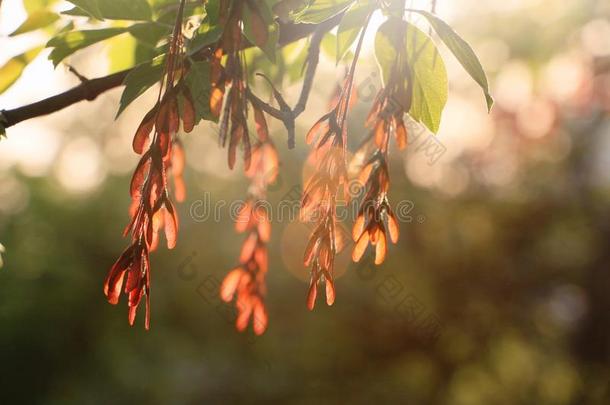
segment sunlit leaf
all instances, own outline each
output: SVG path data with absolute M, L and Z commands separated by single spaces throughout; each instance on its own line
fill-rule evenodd
M 173 27 L 176 19 L 177 13 L 179 9 L 177 6 L 179 2 L 175 0 L 173 0 L 164 6 L 157 8 L 156 11 L 158 15 L 155 18 L 155 22 L 168 25 Z M 197 16 L 205 14 L 205 10 L 202 1 L 187 1 L 184 8 L 183 12 L 184 16 Z M 215 0 L 213 3 L 217 3 Z
M 306 38 L 283 47 L 282 51 L 282 55 L 286 65 L 284 69 L 290 83 L 294 83 L 302 80 L 302 77 L 308 53 L 308 44 Z
M 21 75 L 26 66 L 37 56 L 44 47 L 40 46 L 32 49 L 24 53 L 14 57 L 7 61 L 0 69 L 0 94 L 7 90 L 11 86 L 14 84 Z
M 152 47 L 156 47 L 159 41 L 171 33 L 171 28 L 152 22 L 147 23 L 138 23 L 133 25 L 128 28 L 130 34 L 134 37 L 139 41 L 143 43 Z
M 47 8 L 57 2 L 57 0 L 23 0 L 23 4 L 25 9 L 27 13 L 31 13 L 39 10 Z
M 257 66 L 256 70 L 252 69 L 248 72 L 250 82 L 254 82 L 260 80 L 259 74 L 263 74 L 275 84 L 280 86 L 284 77 L 287 72 L 285 70 L 285 64 L 283 56 L 281 52 L 277 53 L 275 62 L 271 62 L 268 56 L 260 49 L 256 47 L 252 47 L 244 51 L 244 54 L 247 66 Z M 261 95 L 270 96 L 271 94 L 271 87 L 264 86 L 259 90 Z
M 392 68 L 398 57 L 400 51 L 404 59 L 401 63 L 406 63 L 411 74 L 401 78 L 404 93 L 411 90 L 411 94 L 398 95 L 399 97 L 410 100 L 410 109 L 408 113 L 416 120 L 427 126 L 429 130 L 436 133 L 440 125 L 441 115 L 447 100 L 448 86 L 447 74 L 444 63 L 434 43 L 430 37 L 413 25 L 397 18 L 391 18 L 380 27 L 375 38 L 375 53 L 382 72 L 384 83 L 388 82 Z M 408 83 L 409 77 L 410 76 L 413 83 Z M 403 47 L 397 50 L 396 46 Z
M 68 56 L 79 50 L 104 40 L 126 32 L 127 28 L 114 27 L 116 28 L 108 28 L 93 30 L 77 31 L 73 31 L 59 35 L 53 38 L 48 42 L 47 47 L 51 47 L 54 48 L 48 58 L 53 61 L 54 65 L 56 66 L 64 59 Z
M 287 22 L 290 18 L 291 14 L 292 14 L 303 9 L 308 1 L 309 0 L 278 0 L 273 6 L 273 12 L 282 20 Z
M 170 34 L 171 28 L 158 24 L 155 22 L 150 22 L 148 23 L 140 23 L 132 25 L 128 29 L 129 33 L 137 40 L 134 51 L 134 61 L 136 65 L 142 63 L 149 61 L 167 51 L 162 47 L 157 47 L 159 42 Z
M 294 21 L 298 23 L 305 23 L 318 24 L 346 10 L 355 0 L 309 0 L 308 5 L 300 11 L 294 14 L 293 17 Z
M 489 87 L 488 80 L 481 64 L 475 53 L 467 42 L 463 39 L 445 22 L 429 12 L 421 10 L 412 10 L 427 18 L 430 24 L 441 39 L 450 50 L 473 79 L 479 84 L 483 91 L 486 99 L 488 111 L 492 108 L 494 101 L 489 92 Z
M 16 30 L 12 32 L 9 36 L 14 36 L 25 33 L 33 31 L 47 26 L 58 20 L 60 18 L 57 14 L 50 11 L 43 10 L 39 10 L 31 13 L 28 17 Z
M 353 4 L 345 14 L 340 23 L 337 32 L 337 64 L 341 61 L 354 42 L 357 38 L 365 23 L 368 15 L 371 13 L 375 5 L 367 0 L 360 0 Z
M 115 72 L 133 67 L 135 64 L 135 52 L 137 41 L 131 36 L 120 36 L 109 39 L 107 45 L 107 53 L 109 60 L 109 68 L 110 72 Z
M 337 51 L 338 51 L 337 44 L 338 40 L 336 35 L 331 32 L 327 32 L 323 38 L 320 45 L 320 49 L 325 56 L 332 60 L 338 60 Z M 354 57 L 353 53 L 348 49 L 343 56 L 341 60 L 345 59 L 350 60 Z
M 324 55 L 333 60 L 337 60 L 337 40 L 336 35 L 331 32 L 327 32 L 324 36 L 320 44 L 320 48 Z
M 75 26 L 74 23 L 74 21 L 69 21 L 66 25 L 61 28 L 56 34 L 56 36 L 62 34 L 69 32 L 73 30 Z
M 117 117 L 124 111 L 127 106 L 155 84 L 160 81 L 163 75 L 165 56 L 160 56 L 149 62 L 141 64 L 137 66 L 129 73 L 124 82 L 125 88 L 121 97 L 119 109 L 117 113 Z
M 159 52 L 157 48 L 153 48 L 147 45 L 145 45 L 140 42 L 136 42 L 136 47 L 134 51 L 134 60 L 136 65 L 149 61 L 162 54 L 164 52 Z
M 87 15 L 100 20 L 106 19 L 131 20 L 150 20 L 152 17 L 151 7 L 146 0 L 67 0 L 71 3 L 78 7 L 67 11 L 64 14 L 73 15 Z
M 67 0 L 78 7 L 74 9 L 65 12 L 65 14 L 78 15 L 83 15 L 79 13 L 82 12 L 81 11 L 85 13 L 94 18 L 101 20 L 103 19 L 97 0 Z M 75 10 L 79 14 L 72 14 Z
M 252 3 L 246 2 L 254 5 L 247 8 L 243 16 L 244 24 L 244 34 L 248 40 L 264 51 L 271 61 L 275 61 L 275 56 L 279 32 L 278 24 L 274 20 L 272 11 L 265 0 L 253 0 Z
M 189 54 L 192 54 L 197 52 L 203 48 L 215 42 L 219 39 L 222 34 L 223 28 L 219 25 L 212 24 L 210 19 L 206 16 L 202 23 L 196 32 L 194 37 L 190 44 Z
M 208 1 L 207 3 L 206 1 L 204 6 L 206 15 L 209 19 L 209 23 L 213 25 L 215 25 L 219 22 L 220 16 L 220 3 L 219 1 L 213 2 Z

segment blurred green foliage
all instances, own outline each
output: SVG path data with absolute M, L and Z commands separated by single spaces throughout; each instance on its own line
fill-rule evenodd
M 338 298 L 333 308 L 319 305 L 312 314 L 305 309 L 306 286 L 286 265 L 287 246 L 282 238 L 290 224 L 274 223 L 267 300 L 271 326 L 261 338 L 235 333 L 232 314 L 218 299 L 214 288 L 235 262 L 240 242 L 227 215 L 220 221 L 195 222 L 189 215 L 190 205 L 209 190 L 214 201 L 243 199 L 248 182 L 187 171 L 189 198 L 180 208 L 181 226 L 178 249 L 153 253 L 152 280 L 152 330 L 146 333 L 139 318 L 135 327 L 129 328 L 124 300 L 116 308 L 105 303 L 101 282 L 126 241 L 119 238 L 127 219 L 129 177 L 113 176 L 91 195 L 77 198 L 64 191 L 52 178 L 27 178 L 15 168 L 9 173 L 28 187 L 28 206 L 17 214 L 0 216 L 0 240 L 6 248 L 0 279 L 0 361 L 3 367 L 0 394 L 3 403 L 201 403 L 386 404 L 610 404 L 610 204 L 610 189 L 592 180 L 590 163 L 610 127 L 608 112 L 596 104 L 583 109 L 566 107 L 558 126 L 572 146 L 563 159 L 539 160 L 553 142 L 528 143 L 519 152 L 521 174 L 511 183 L 495 189 L 483 181 L 477 155 L 462 155 L 454 165 L 470 174 L 472 181 L 462 193 L 450 196 L 407 181 L 399 158 L 393 164 L 391 199 L 413 201 L 413 222 L 402 224 L 400 241 L 381 268 L 353 265 L 337 280 Z M 512 55 L 536 66 L 556 51 L 550 31 L 575 32 L 598 12 L 598 3 L 582 2 L 584 11 L 545 30 L 519 12 L 490 15 L 485 23 L 464 20 L 457 28 L 471 37 L 504 38 Z M 275 204 L 299 185 L 305 147 L 294 151 L 282 150 L 282 181 L 268 196 Z M 352 116 L 364 117 L 368 106 L 357 104 Z M 355 118 L 351 134 L 360 134 L 362 124 Z M 513 130 L 505 136 L 518 143 L 522 135 Z M 439 323 L 432 331 L 423 320 L 432 317 Z M 312 103 L 325 103 L 318 94 Z M 211 136 L 208 132 L 189 136 Z

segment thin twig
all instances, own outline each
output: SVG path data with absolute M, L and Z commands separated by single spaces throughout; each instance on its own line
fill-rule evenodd
M 6 110 L 1 112 L 4 117 L 6 123 L 3 127 L 7 128 L 26 120 L 42 116 L 56 112 L 84 100 L 92 101 L 101 94 L 111 89 L 122 85 L 126 76 L 130 73 L 131 69 L 128 69 L 103 77 L 90 80 L 79 85 L 65 92 L 31 104 L 11 110 Z
M 303 87 L 298 102 L 293 110 L 296 115 L 300 114 L 305 110 L 309 95 L 310 94 L 317 67 L 319 62 L 320 46 L 322 40 L 325 34 L 325 32 L 321 30 L 316 30 L 313 35 L 310 44 L 307 65 L 307 67 L 304 78 Z
M 80 81 L 82 83 L 89 81 L 89 79 L 84 76 L 77 71 L 74 67 L 68 64 L 67 65 L 68 71 L 74 74 Z
M 295 122 L 299 115 L 304 112 L 312 88 L 313 82 L 319 61 L 320 45 L 326 31 L 321 25 L 313 34 L 308 51 L 308 55 L 306 63 L 306 69 L 300 95 L 297 104 L 291 109 L 281 94 L 273 85 L 270 80 L 263 75 L 272 88 L 273 94 L 280 108 L 278 109 L 263 101 L 248 89 L 248 98 L 256 107 L 262 110 L 278 120 L 282 121 L 288 133 L 288 147 L 291 149 L 295 147 L 295 133 L 296 127 Z

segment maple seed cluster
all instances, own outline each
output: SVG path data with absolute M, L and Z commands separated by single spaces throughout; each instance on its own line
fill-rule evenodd
M 318 283 L 325 283 L 327 305 L 333 305 L 335 298 L 335 290 L 333 277 L 335 256 L 342 246 L 337 233 L 336 200 L 345 187 L 347 180 L 347 172 L 345 152 L 346 128 L 343 118 L 347 111 L 347 97 L 342 97 L 334 110 L 321 118 L 312 128 L 307 135 L 306 139 L 308 144 L 315 143 L 310 159 L 315 163 L 316 169 L 307 182 L 301 202 L 301 220 L 305 222 L 317 219 L 315 227 L 310 236 L 304 255 L 304 265 L 311 268 L 311 274 L 310 285 L 307 297 L 307 306 L 311 311 L 315 305 Z
M 310 236 L 304 255 L 304 265 L 311 268 L 310 284 L 307 296 L 307 308 L 313 310 L 317 296 L 318 284 L 325 284 L 326 301 L 328 306 L 334 303 L 336 295 L 334 281 L 335 256 L 346 246 L 341 233 L 337 231 L 338 223 L 337 219 L 336 202 L 339 198 L 347 195 L 346 188 L 348 178 L 346 157 L 347 147 L 347 118 L 351 103 L 356 64 L 368 23 L 368 19 L 360 36 L 354 59 L 334 108 L 315 123 L 306 136 L 306 143 L 314 145 L 309 159 L 315 164 L 316 170 L 307 181 L 301 202 L 301 221 L 308 222 L 315 220 L 316 224 Z
M 403 150 L 407 144 L 407 132 L 403 117 L 410 108 L 411 102 L 411 79 L 406 89 L 402 85 L 404 78 L 411 77 L 408 63 L 397 63 L 404 56 L 400 53 L 392 69 L 392 73 L 387 84 L 377 95 L 365 124 L 371 131 L 356 154 L 354 159 L 361 159 L 364 155 L 366 160 L 358 176 L 360 184 L 364 185 L 365 193 L 352 231 L 352 235 L 355 245 L 352 254 L 352 260 L 357 262 L 361 259 L 369 244 L 375 247 L 375 265 L 383 263 L 387 254 L 388 235 L 393 244 L 397 243 L 399 236 L 399 228 L 397 219 L 391 209 L 387 196 L 390 184 L 390 180 L 388 164 L 388 153 L 390 138 L 393 133 L 398 149 Z
M 234 169 L 238 146 L 242 147 L 245 173 L 250 180 L 247 200 L 239 212 L 235 225 L 236 232 L 245 235 L 237 266 L 230 270 L 220 286 L 220 298 L 226 302 L 235 302 L 237 312 L 236 329 L 245 332 L 251 321 L 255 335 L 266 331 L 268 320 L 265 304 L 271 222 L 264 205 L 268 186 L 276 181 L 279 169 L 278 153 L 269 135 L 269 128 L 263 110 L 278 118 L 271 107 L 253 96 L 248 87 L 248 71 L 243 52 L 244 36 L 249 31 L 249 40 L 262 49 L 268 39 L 267 21 L 258 0 L 235 1 L 221 0 L 219 17 L 223 31 L 218 41 L 207 49 L 210 68 L 210 110 L 219 122 L 219 140 L 222 147 L 228 146 L 228 166 Z M 128 296 L 129 323 L 133 324 L 141 299 L 146 301 L 146 329 L 150 327 L 150 252 L 158 248 L 161 231 L 165 234 L 168 249 L 175 248 L 178 229 L 178 217 L 170 196 L 169 174 L 173 177 L 174 200 L 184 201 L 184 150 L 177 136 L 181 123 L 185 132 L 192 131 L 196 123 L 195 103 L 185 79 L 190 67 L 184 49 L 182 27 L 185 0 L 182 0 L 171 39 L 157 103 L 144 117 L 134 136 L 132 149 L 141 156 L 131 181 L 131 220 L 124 233 L 131 236 L 131 243 L 115 263 L 106 279 L 104 290 L 109 302 L 116 305 L 122 292 Z M 327 305 L 333 305 L 336 295 L 334 277 L 336 255 L 347 246 L 337 218 L 337 201 L 348 198 L 347 135 L 347 116 L 355 100 L 354 89 L 355 70 L 371 14 L 369 14 L 360 35 L 354 56 L 342 87 L 332 99 L 330 111 L 319 119 L 306 135 L 306 142 L 313 146 L 309 158 L 316 168 L 307 179 L 301 202 L 300 221 L 314 223 L 302 261 L 311 274 L 307 298 L 307 309 L 314 310 L 320 284 L 324 286 Z M 396 243 L 399 237 L 399 226 L 388 200 L 390 181 L 388 162 L 389 145 L 392 137 L 400 150 L 407 146 L 407 132 L 403 117 L 411 108 L 413 76 L 404 47 L 400 45 L 387 82 L 377 95 L 366 121 L 368 132 L 352 163 L 359 167 L 358 177 L 364 192 L 352 233 L 354 244 L 351 260 L 359 262 L 370 244 L 374 247 L 376 264 L 384 263 L 389 241 Z M 257 138 L 250 139 L 248 116 L 253 116 Z M 274 87 L 274 95 L 279 104 L 285 103 Z
M 131 220 L 125 230 L 124 235 L 131 234 L 131 243 L 112 267 L 104 283 L 104 292 L 110 304 L 117 304 L 122 290 L 128 297 L 128 322 L 133 325 L 138 307 L 143 297 L 146 304 L 145 328 L 150 329 L 150 252 L 155 250 L 159 243 L 159 233 L 163 228 L 169 249 L 175 248 L 178 229 L 178 218 L 169 194 L 168 173 L 173 172 L 176 199 L 181 202 L 185 196 L 184 184 L 182 177 L 184 166 L 184 151 L 176 137 L 181 121 L 186 132 L 191 132 L 195 123 L 195 110 L 191 94 L 180 75 L 185 71 L 181 25 L 184 2 L 182 2 L 173 34 L 165 67 L 165 80 L 162 84 L 157 103 L 145 116 L 137 130 L 133 140 L 133 150 L 142 156 L 137 166 L 131 181 L 130 192 L 132 200 L 130 211 Z
M 221 2 L 221 13 L 220 17 L 221 25 L 225 27 L 221 38 L 217 44 L 211 60 L 211 86 L 210 109 L 215 116 L 220 118 L 219 125 L 219 142 L 223 148 L 229 140 L 228 151 L 228 162 L 231 169 L 235 167 L 237 147 L 241 144 L 243 149 L 243 155 L 245 170 L 249 168 L 251 161 L 251 147 L 247 121 L 248 111 L 247 88 L 246 78 L 247 72 L 244 67 L 242 47 L 243 41 L 242 28 L 244 24 L 244 14 L 248 16 L 256 43 L 260 45 L 266 43 L 268 39 L 267 28 L 256 1 L 252 0 L 241 2 L 234 2 L 226 0 Z M 226 55 L 226 65 L 222 66 L 222 59 Z
M 242 41 L 243 12 L 247 12 L 254 31 L 256 42 L 264 44 L 267 40 L 267 30 L 255 0 L 244 2 L 222 2 L 226 7 L 221 8 L 221 21 L 225 28 L 213 54 L 211 62 L 211 82 L 212 88 L 210 100 L 211 111 L 219 120 L 219 143 L 225 148 L 228 139 L 228 164 L 231 169 L 235 167 L 237 146 L 242 145 L 245 171 L 251 182 L 247 201 L 241 209 L 237 218 L 235 226 L 237 232 L 247 234 L 242 247 L 238 266 L 231 270 L 221 284 L 220 293 L 221 299 L 228 303 L 234 300 L 237 310 L 236 328 L 239 332 L 246 330 L 251 318 L 255 335 L 261 335 L 266 330 L 268 318 L 264 302 L 266 291 L 266 274 L 268 270 L 268 244 L 271 233 L 271 224 L 266 211 L 261 203 L 265 198 L 268 185 L 274 182 L 278 174 L 279 164 L 277 151 L 269 136 L 269 129 L 263 112 L 254 105 L 251 106 L 253 113 L 258 138 L 252 146 L 248 128 L 248 114 L 250 104 L 248 100 L 247 73 L 243 60 Z M 226 54 L 226 61 L 224 67 L 222 61 Z
M 255 108 L 254 113 L 258 137 L 258 142 L 253 146 L 252 163 L 245 174 L 252 180 L 247 201 L 241 209 L 236 219 L 235 228 L 238 233 L 247 233 L 248 235 L 243 243 L 238 266 L 228 273 L 221 285 L 221 298 L 226 302 L 231 302 L 237 295 L 236 304 L 238 315 L 236 321 L 236 327 L 238 331 L 244 331 L 247 327 L 248 323 L 251 317 L 255 334 L 260 335 L 266 330 L 268 318 L 264 303 L 264 298 L 266 294 L 266 286 L 265 279 L 268 268 L 268 244 L 271 233 L 271 224 L 265 208 L 261 203 L 265 199 L 267 186 L 276 181 L 279 168 L 278 155 L 275 147 L 269 136 L 267 124 L 263 112 Z

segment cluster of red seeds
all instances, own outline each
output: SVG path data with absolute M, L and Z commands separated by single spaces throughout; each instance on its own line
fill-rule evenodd
M 242 27 L 244 26 L 243 13 L 247 12 L 251 21 L 257 43 L 266 43 L 268 35 L 266 28 L 255 0 L 248 0 L 243 2 L 221 2 L 221 24 L 225 27 L 221 38 L 217 44 L 211 62 L 211 82 L 212 86 L 210 102 L 211 110 L 216 117 L 220 117 L 220 125 L 219 132 L 220 144 L 225 147 L 228 139 L 229 143 L 228 152 L 228 162 L 231 169 L 235 166 L 237 147 L 241 144 L 243 148 L 244 162 L 247 171 L 251 162 L 251 147 L 247 121 L 248 111 L 247 88 L 245 77 L 247 73 L 244 68 L 242 48 Z M 222 65 L 222 59 L 226 54 L 226 61 L 225 66 Z
M 402 150 L 407 146 L 407 131 L 403 118 L 405 113 L 410 110 L 413 84 L 409 63 L 403 63 L 407 58 L 404 52 L 400 51 L 390 72 L 390 76 L 384 88 L 379 91 L 374 102 L 365 124 L 371 131 L 356 156 L 369 155 L 359 174 L 359 181 L 364 187 L 365 192 L 358 215 L 353 228 L 352 234 L 355 244 L 352 254 L 352 258 L 356 263 L 361 259 L 369 244 L 375 246 L 375 264 L 382 264 L 387 254 L 388 233 L 390 241 L 397 243 L 399 236 L 399 229 L 397 220 L 389 205 L 387 194 L 389 189 L 390 181 L 388 166 L 388 152 L 390 139 L 393 133 L 398 148 Z M 399 46 L 396 48 L 401 50 L 405 47 Z
M 267 123 L 263 112 L 252 105 L 258 138 L 254 145 L 251 144 L 248 126 L 248 115 L 250 104 L 247 97 L 246 71 L 243 61 L 242 43 L 243 9 L 246 5 L 259 43 L 265 43 L 267 32 L 255 1 L 247 1 L 242 3 L 233 3 L 231 7 L 221 8 L 221 19 L 224 29 L 223 34 L 217 45 L 211 61 L 211 76 L 212 88 L 210 100 L 211 111 L 219 118 L 219 132 L 220 144 L 225 147 L 228 139 L 228 164 L 231 169 L 235 167 L 237 147 L 241 144 L 243 149 L 245 171 L 251 182 L 248 199 L 240 211 L 235 224 L 236 232 L 248 234 L 242 246 L 238 267 L 231 270 L 222 282 L 220 296 L 226 302 L 232 302 L 236 296 L 237 317 L 236 328 L 240 331 L 246 330 L 251 318 L 255 334 L 260 335 L 265 331 L 268 321 L 264 300 L 266 293 L 265 279 L 268 268 L 268 244 L 271 232 L 271 224 L 265 207 L 261 204 L 265 198 L 268 185 L 274 182 L 277 176 L 279 163 L 276 149 L 270 138 Z M 226 54 L 226 62 L 223 67 L 222 60 Z
M 248 200 L 240 211 L 235 225 L 238 233 L 248 233 L 241 249 L 239 265 L 230 271 L 222 282 L 220 296 L 226 303 L 235 300 L 238 313 L 236 326 L 239 331 L 246 330 L 251 318 L 254 331 L 258 336 L 265 331 L 268 321 L 264 300 L 266 293 L 265 279 L 268 268 L 268 244 L 271 233 L 270 219 L 263 203 L 268 186 L 276 180 L 279 167 L 277 150 L 270 138 L 264 113 L 252 104 L 258 138 L 253 146 L 250 141 L 248 127 L 248 90 L 242 52 L 242 9 L 247 6 L 252 14 L 255 42 L 266 42 L 264 23 L 254 0 L 242 3 L 222 1 L 221 20 L 225 28 L 210 59 L 212 88 L 210 100 L 211 111 L 220 119 L 220 142 L 223 147 L 229 139 L 229 168 L 235 167 L 237 146 L 243 146 L 246 175 L 251 179 Z M 122 290 L 128 296 L 129 322 L 133 324 L 138 306 L 143 297 L 146 301 L 146 329 L 150 324 L 150 252 L 158 247 L 160 230 L 164 231 L 169 250 L 175 246 L 178 227 L 178 219 L 169 192 L 168 173 L 173 173 L 175 198 L 180 202 L 186 197 L 182 176 L 184 168 L 184 151 L 176 136 L 181 122 L 186 133 L 195 126 L 195 108 L 191 93 L 183 80 L 185 71 L 181 25 L 184 1 L 182 1 L 169 50 L 164 78 L 157 103 L 146 115 L 137 130 L 133 142 L 133 150 L 142 156 L 131 181 L 131 221 L 124 232 L 131 235 L 131 243 L 113 266 L 105 282 L 104 291 L 110 302 L 116 305 Z M 342 88 L 333 98 L 334 107 L 313 126 L 306 136 L 307 144 L 314 144 L 310 158 L 317 168 L 307 181 L 301 204 L 301 220 L 315 223 L 304 256 L 304 265 L 311 268 L 311 277 L 306 306 L 312 311 L 316 301 L 318 284 L 325 284 L 326 302 L 331 306 L 335 299 L 334 272 L 336 254 L 344 248 L 345 243 L 338 229 L 336 206 L 340 196 L 346 197 L 348 174 L 346 162 L 347 114 L 354 101 L 353 82 L 356 56 Z M 359 261 L 369 245 L 375 246 L 375 264 L 381 264 L 386 257 L 388 237 L 395 244 L 398 239 L 398 222 L 390 207 L 387 195 L 390 183 L 387 159 L 389 142 L 393 133 L 400 150 L 407 145 L 407 132 L 402 118 L 410 106 L 410 88 L 405 93 L 400 78 L 410 73 L 401 71 L 403 64 L 397 63 L 388 84 L 378 94 L 366 123 L 371 131 L 357 155 L 368 156 L 361 169 L 359 179 L 365 191 L 352 234 L 355 244 L 352 254 L 353 261 Z M 360 51 L 364 34 L 363 29 L 356 54 Z
M 314 307 L 317 295 L 318 283 L 325 283 L 326 301 L 328 305 L 333 305 L 335 298 L 334 273 L 335 256 L 342 249 L 344 244 L 341 238 L 341 233 L 337 231 L 337 221 L 336 202 L 338 198 L 344 195 L 347 182 L 346 150 L 347 134 L 346 120 L 352 92 L 352 75 L 346 79 L 346 84 L 333 109 L 325 115 L 311 128 L 306 137 L 306 142 L 310 144 L 315 143 L 310 158 L 317 168 L 307 181 L 301 203 L 301 221 L 312 222 L 316 224 L 310 236 L 304 255 L 304 265 L 311 268 L 311 276 L 307 299 L 307 306 L 311 311 Z
M 235 226 L 238 233 L 249 233 L 243 244 L 240 256 L 240 264 L 225 277 L 221 286 L 221 298 L 226 302 L 231 302 L 237 294 L 236 305 L 238 312 L 236 327 L 239 331 L 245 331 L 251 317 L 255 334 L 260 335 L 266 330 L 268 318 L 264 303 L 266 292 L 265 278 L 268 268 L 268 244 L 271 232 L 271 225 L 266 208 L 262 205 L 268 185 L 273 183 L 276 179 L 279 167 L 277 151 L 269 136 L 267 124 L 262 111 L 254 109 L 258 140 L 253 148 L 252 163 L 246 173 L 251 180 L 248 200 L 241 209 L 237 217 Z
M 131 244 L 122 254 L 111 269 L 105 281 L 104 292 L 110 303 L 117 304 L 122 290 L 128 297 L 128 317 L 130 325 L 134 323 L 137 309 L 143 297 L 146 302 L 146 313 L 145 328 L 150 328 L 150 254 L 158 245 L 160 229 L 164 230 L 168 248 L 175 247 L 178 228 L 178 218 L 170 196 L 167 176 L 171 169 L 173 173 L 177 200 L 183 200 L 185 192 L 182 177 L 184 165 L 184 152 L 176 137 L 181 120 L 185 131 L 190 132 L 194 127 L 195 113 L 193 101 L 189 90 L 182 80 L 177 80 L 176 75 L 184 72 L 181 24 L 181 8 L 172 39 L 166 65 L 165 80 L 160 91 L 158 102 L 145 116 L 134 137 L 133 144 L 134 151 L 142 156 L 132 178 L 130 189 L 132 200 L 130 212 L 131 220 L 125 230 L 125 235 L 131 234 Z M 179 109 L 179 97 L 182 102 Z
M 301 221 L 315 222 L 315 226 L 310 236 L 304 255 L 304 265 L 311 268 L 310 284 L 307 296 L 307 308 L 313 310 L 317 295 L 318 283 L 325 283 L 325 288 L 327 305 L 332 305 L 335 299 L 334 270 L 336 254 L 346 246 L 338 229 L 336 202 L 341 196 L 347 197 L 346 191 L 348 178 L 346 157 L 347 147 L 347 116 L 352 103 L 353 87 L 356 65 L 370 17 L 369 15 L 360 36 L 353 60 L 339 95 L 333 96 L 334 108 L 315 123 L 306 136 L 307 144 L 315 143 L 310 158 L 316 166 L 316 170 L 307 181 L 301 203 Z
M 308 180 L 303 197 L 301 214 L 303 220 L 310 220 L 315 214 L 317 224 L 310 236 L 304 257 L 304 264 L 311 267 L 311 281 L 307 299 L 307 307 L 313 310 L 317 293 L 317 284 L 325 280 L 327 305 L 332 305 L 335 298 L 335 289 L 333 280 L 334 260 L 337 253 L 342 247 L 341 233 L 337 231 L 336 202 L 340 192 L 344 191 L 347 179 L 346 155 L 347 130 L 345 121 L 350 105 L 355 65 L 354 61 L 341 92 L 336 99 L 336 107 L 318 121 L 307 134 L 307 143 L 315 142 L 312 158 L 316 163 L 316 171 Z M 375 264 L 382 264 L 387 254 L 388 239 L 396 243 L 399 236 L 398 222 L 389 204 L 387 195 L 390 183 L 387 157 L 390 138 L 393 134 L 400 149 L 405 149 L 407 142 L 407 131 L 402 117 L 410 109 L 411 79 L 406 90 L 403 86 L 405 77 L 410 77 L 407 65 L 400 63 L 405 55 L 399 54 L 389 81 L 377 96 L 366 122 L 371 131 L 356 156 L 367 156 L 358 176 L 364 192 L 352 234 L 355 245 L 352 252 L 352 260 L 358 263 L 370 243 L 375 247 Z M 364 34 L 363 30 L 356 53 L 358 55 Z
M 388 233 L 391 241 L 396 244 L 399 236 L 399 229 L 397 220 L 389 204 L 387 194 L 389 189 L 390 181 L 387 158 L 390 135 L 394 134 L 399 149 L 405 149 L 407 142 L 407 131 L 402 117 L 404 112 L 401 106 L 392 98 L 392 94 L 387 87 L 379 92 L 367 119 L 366 126 L 372 131 L 356 156 L 364 154 L 369 156 L 359 174 L 359 183 L 364 186 L 365 191 L 353 229 L 352 234 L 353 239 L 356 244 L 352 253 L 352 259 L 357 263 L 364 254 L 369 243 L 375 247 L 375 263 L 380 264 L 384 262 L 387 252 Z

